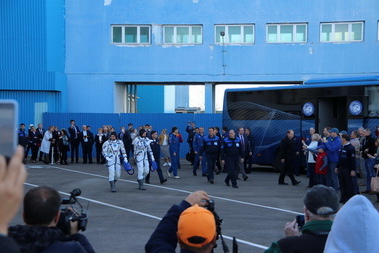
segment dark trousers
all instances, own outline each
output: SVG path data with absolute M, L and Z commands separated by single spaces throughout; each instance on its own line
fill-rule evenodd
M 102 145 L 100 145 L 96 144 L 96 159 L 97 163 L 105 163 L 105 160 L 103 155 L 102 154 Z M 129 162 L 129 157 L 127 157 L 128 159 Z
M 38 152 L 39 147 L 36 145 L 31 144 L 30 147 L 32 151 L 32 155 L 31 160 L 37 160 Z
M 72 140 L 71 141 L 71 162 L 75 161 L 74 160 L 74 155 L 76 159 L 76 162 L 78 162 L 79 158 L 79 149 L 78 151 L 79 145 L 79 141 L 76 139 Z
M 63 162 L 67 162 L 67 151 L 68 150 L 65 149 L 61 150 L 60 156 L 61 154 L 61 160 L 60 161 L 62 165 Z
M 350 170 L 345 169 L 341 168 L 338 168 L 338 170 L 339 184 L 341 193 L 341 197 L 340 201 L 342 202 L 346 202 L 347 201 L 352 197 L 354 196 L 353 189 L 353 179 L 350 173 Z
M 92 163 L 92 144 L 89 142 L 82 142 L 83 159 L 83 163 L 87 163 L 87 159 L 89 163 Z
M 164 178 L 161 167 L 160 166 L 160 160 L 155 160 L 157 164 L 157 170 L 156 170 L 159 177 L 161 183 L 164 179 Z M 149 167 L 149 172 L 146 177 L 145 179 L 147 183 L 148 182 L 150 181 L 151 167 L 150 165 Z
M 214 171 L 216 163 L 216 162 L 218 159 L 218 154 L 206 154 L 205 159 L 206 157 L 207 167 L 207 176 L 208 180 L 212 179 L 213 181 L 214 177 Z
M 293 175 L 294 170 L 294 166 L 292 162 L 290 161 L 285 161 L 284 164 L 281 164 L 281 169 L 279 179 L 279 183 L 284 183 L 285 176 L 287 175 L 290 179 L 292 183 L 295 183 L 296 181 Z
M 225 159 L 225 164 L 228 170 L 228 174 L 226 178 L 225 177 L 225 182 L 229 182 L 229 180 L 231 181 L 233 186 L 236 186 L 237 184 L 237 171 L 239 164 L 240 160 L 240 157 L 238 156 L 227 156 Z
M 308 168 L 309 176 L 309 182 L 308 186 L 312 187 L 313 186 L 316 184 L 315 175 L 315 163 L 308 163 L 307 170 Z
M 253 160 L 253 156 L 247 155 L 246 157 L 245 155 L 244 161 L 244 165 L 245 171 L 246 173 L 250 173 L 252 169 Z
M 28 157 L 29 151 L 31 150 L 31 146 L 34 144 L 30 144 L 26 145 L 24 160 L 25 159 Z
M 321 184 L 327 186 L 326 179 L 326 174 L 315 174 L 316 180 L 316 184 Z

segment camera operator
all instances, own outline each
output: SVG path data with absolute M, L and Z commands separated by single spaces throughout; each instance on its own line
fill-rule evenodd
M 305 223 L 303 227 L 299 230 L 299 225 L 296 220 L 287 223 L 284 230 L 285 230 L 286 237 L 272 243 L 271 247 L 265 251 L 265 253 L 296 252 L 316 253 L 324 251 L 325 244 L 333 223 L 334 215 L 339 209 L 338 195 L 332 187 L 327 187 L 323 185 L 317 185 L 307 192 L 307 193 L 303 200 L 304 204 L 304 217 Z
M 23 163 L 24 155 L 24 147 L 18 147 L 13 157 L 7 166 L 4 156 L 0 156 L 0 224 L 0 251 L 10 253 L 16 253 L 20 252 L 19 248 L 15 241 L 11 238 L 7 236 L 9 223 L 16 214 L 21 203 L 23 194 L 24 184 L 27 174 L 25 167 Z
M 85 236 L 78 233 L 79 230 L 77 222 L 71 222 L 70 236 L 66 236 L 60 229 L 56 227 L 59 220 L 61 202 L 61 198 L 58 192 L 52 188 L 43 186 L 41 187 L 33 188 L 25 195 L 23 205 L 23 218 L 26 225 L 18 225 L 9 228 L 9 236 L 15 239 L 21 249 L 21 252 L 35 253 L 42 252 L 47 253 L 52 252 L 56 253 L 63 252 L 67 253 L 72 252 L 79 253 L 94 252 L 94 250 Z
M 145 246 L 145 252 L 149 253 L 154 252 L 166 252 L 164 253 L 174 252 L 178 242 L 180 243 L 181 253 L 207 253 L 212 251 L 216 242 L 217 236 L 215 218 L 212 212 L 202 207 L 205 207 L 210 199 L 205 191 L 197 191 L 188 195 L 186 199 L 182 201 L 179 205 L 173 205 L 169 210 L 164 218 L 160 222 Z

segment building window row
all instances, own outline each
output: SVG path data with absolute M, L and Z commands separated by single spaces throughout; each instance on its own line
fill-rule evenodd
M 334 23 L 320 23 L 320 42 L 359 42 L 363 41 L 364 22 L 338 22 Z M 308 23 L 286 23 L 284 24 L 266 24 L 266 43 L 307 43 L 307 37 Z M 234 24 L 232 25 L 215 25 L 214 36 L 216 44 L 255 44 L 255 24 Z M 140 45 L 151 44 L 151 25 L 111 25 L 111 38 L 113 44 L 133 44 Z M 163 25 L 163 44 L 203 44 L 203 25 Z

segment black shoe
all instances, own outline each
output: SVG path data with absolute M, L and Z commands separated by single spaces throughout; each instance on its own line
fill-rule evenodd
M 288 185 L 288 183 L 282 182 L 277 183 L 280 185 Z
M 145 179 L 145 183 L 148 184 L 150 184 L 150 181 Z
M 226 186 L 230 186 L 229 182 L 225 180 L 224 183 L 225 181 Z
M 217 176 L 218 175 L 221 173 L 221 170 L 218 170 L 215 172 Z
M 231 186 L 234 188 L 238 188 L 238 186 L 236 185 Z
M 211 184 L 214 184 L 214 180 L 212 179 L 211 179 L 207 181 Z
M 247 176 L 243 176 L 243 180 L 245 181 L 250 177 Z
M 300 184 L 301 181 L 296 181 L 292 182 L 292 185 L 294 186 Z
M 164 180 L 160 180 L 161 185 L 162 184 L 168 181 L 166 180 L 168 179 L 162 179 Z
M 202 174 L 203 177 L 207 177 L 207 174 Z
M 197 176 L 197 172 L 195 171 L 193 171 L 193 176 Z
M 39 161 L 43 161 L 43 159 L 41 158 L 39 158 Z

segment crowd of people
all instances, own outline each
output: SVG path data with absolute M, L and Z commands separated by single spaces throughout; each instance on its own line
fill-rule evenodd
M 346 203 L 350 198 L 359 193 L 366 194 L 376 194 L 377 198 L 377 203 L 379 203 L 379 194 L 371 190 L 371 180 L 375 176 L 379 166 L 379 129 L 377 128 L 375 132 L 375 138 L 372 134 L 371 129 L 367 128 L 360 128 L 350 133 L 346 131 L 340 131 L 336 128 L 326 127 L 323 130 L 323 137 L 316 133 L 313 128 L 310 129 L 308 137 L 303 142 L 303 150 L 307 155 L 307 168 L 309 179 L 308 187 L 313 187 L 314 185 L 321 184 L 335 188 L 336 192 L 341 191 L 340 203 Z M 366 186 L 366 190 L 360 192 L 359 186 Z M 362 177 L 363 181 L 359 183 L 357 179 Z
M 116 192 L 115 183 L 119 179 L 123 162 L 133 161 L 137 168 L 137 179 L 140 190 L 146 190 L 143 183 L 150 183 L 150 168 L 155 160 L 161 185 L 168 180 L 163 176 L 162 167 L 167 167 L 167 176 L 176 179 L 180 179 L 178 172 L 181 166 L 179 157 L 180 147 L 184 140 L 177 126 L 172 128 L 170 134 L 166 129 L 162 129 L 159 135 L 149 124 L 135 128 L 131 122 L 127 127 L 122 126 L 118 133 L 111 125 L 104 125 L 98 129 L 97 134 L 92 133 L 89 125 L 83 125 L 80 130 L 73 119 L 67 129 L 59 129 L 55 126 L 50 126 L 46 131 L 40 123 L 36 129 L 32 124 L 27 131 L 23 123 L 18 130 L 19 144 L 25 148 L 25 163 L 30 149 L 32 153 L 30 162 L 34 163 L 38 160 L 47 163 L 59 163 L 63 165 L 68 165 L 68 151 L 71 155 L 71 163 L 79 163 L 79 149 L 81 145 L 83 157 L 83 164 L 92 163 L 92 149 L 95 145 L 97 164 L 107 164 L 109 171 L 109 180 L 112 192 Z M 306 171 L 309 178 L 308 187 L 320 184 L 332 187 L 337 191 L 341 191 L 341 204 L 345 202 L 354 195 L 359 193 L 359 186 L 366 186 L 365 194 L 374 194 L 371 190 L 371 178 L 375 176 L 375 171 L 379 165 L 379 128 L 375 129 L 375 138 L 369 129 L 360 128 L 349 133 L 330 127 L 324 127 L 322 135 L 315 133 L 315 128 L 310 128 L 308 134 L 304 138 L 297 137 L 292 129 L 288 130 L 285 136 L 281 141 L 278 154 L 280 173 L 278 181 L 279 185 L 287 185 L 284 178 L 289 177 L 294 186 L 301 182 L 295 179 L 299 172 L 301 166 L 300 157 L 304 154 L 306 158 Z M 224 127 L 221 131 L 218 127 L 210 127 L 206 130 L 202 127 L 197 127 L 195 122 L 189 122 L 185 130 L 188 134 L 187 140 L 189 151 L 185 158 L 192 163 L 193 175 L 197 176 L 200 169 L 202 176 L 207 178 L 210 185 L 214 183 L 214 174 L 228 173 L 224 181 L 227 186 L 238 188 L 237 180 L 242 173 L 242 179 L 246 181 L 252 169 L 254 146 L 254 141 L 251 129 L 241 127 L 235 132 Z M 358 183 L 358 178 L 365 178 L 362 182 Z M 161 160 L 165 161 L 161 167 Z
M 50 126 L 46 131 L 41 123 L 35 128 L 32 124 L 27 131 L 23 123 L 18 130 L 19 144 L 25 148 L 24 162 L 34 163 L 40 161 L 46 163 L 59 163 L 63 165 L 68 165 L 68 151 L 71 156 L 71 163 L 79 163 L 79 148 L 82 148 L 83 164 L 93 164 L 92 151 L 95 146 L 97 164 L 106 164 L 109 170 L 109 181 L 112 192 L 116 192 L 116 182 L 120 177 L 122 165 L 131 161 L 137 166 L 137 179 L 140 190 L 146 190 L 143 183 L 150 183 L 150 173 L 152 162 L 156 161 L 157 171 L 161 185 L 168 180 L 163 176 L 162 167 L 167 167 L 167 176 L 176 179 L 180 179 L 177 170 L 181 168 L 180 159 L 180 145 L 184 142 L 183 137 L 180 133 L 178 127 L 172 127 L 170 134 L 166 129 L 162 129 L 159 135 L 149 123 L 135 129 L 133 124 L 129 123 L 126 129 L 123 125 L 118 132 L 111 125 L 104 125 L 97 130 L 97 134 L 92 133 L 90 125 L 83 125 L 80 129 L 76 124 L 75 120 L 71 120 L 67 129 Z M 196 127 L 195 122 L 189 122 L 186 128 L 188 135 L 187 142 L 189 146 L 187 157 L 193 167 L 193 175 L 197 177 L 199 168 L 201 167 L 201 175 L 206 178 L 210 184 L 214 184 L 214 175 L 222 172 L 229 173 L 223 182 L 229 187 L 231 182 L 233 188 L 238 188 L 237 181 L 240 172 L 244 181 L 248 180 L 248 175 L 252 169 L 252 160 L 254 147 L 251 129 L 239 128 L 237 132 L 223 128 L 221 133 L 219 127 L 209 127 L 206 134 L 204 127 Z M 30 149 L 33 152 L 29 162 L 28 158 Z M 165 161 L 161 167 L 161 160 Z

